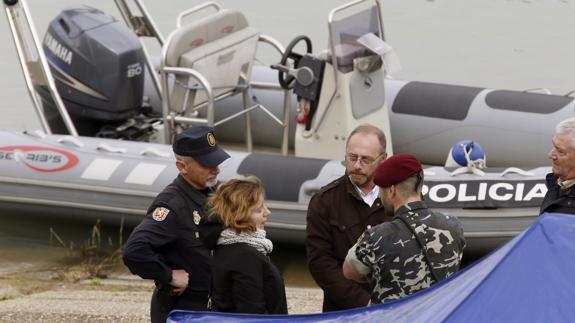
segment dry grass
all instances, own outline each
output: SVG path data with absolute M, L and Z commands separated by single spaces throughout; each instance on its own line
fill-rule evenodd
M 60 281 L 76 282 L 81 280 L 106 278 L 112 272 L 122 267 L 121 257 L 123 250 L 123 218 L 119 230 L 119 243 L 115 246 L 110 238 L 104 243 L 102 242 L 101 235 L 100 221 L 98 220 L 92 228 L 90 237 L 78 246 L 71 242 L 66 244 L 53 228 L 50 228 L 50 243 L 57 241 L 62 247 L 66 248 L 68 256 L 61 261 L 66 265 L 66 269 L 56 273 L 52 279 Z

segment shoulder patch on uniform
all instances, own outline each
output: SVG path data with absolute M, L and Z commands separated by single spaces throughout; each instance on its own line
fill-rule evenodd
M 158 207 L 153 211 L 152 216 L 152 218 L 156 221 L 161 221 L 165 220 L 170 211 L 170 210 L 164 207 Z

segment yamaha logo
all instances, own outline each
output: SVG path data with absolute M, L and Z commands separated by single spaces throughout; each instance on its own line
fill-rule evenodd
M 64 62 L 69 65 L 71 64 L 73 56 L 73 52 L 69 49 L 58 42 L 51 34 L 47 33 L 44 40 L 44 43 L 49 50 L 51 52 L 57 57 Z

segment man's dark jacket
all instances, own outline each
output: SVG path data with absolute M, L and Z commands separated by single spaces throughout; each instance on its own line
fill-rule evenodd
M 548 190 L 541 205 L 540 214 L 547 212 L 565 213 L 570 214 L 575 214 L 575 185 L 563 190 L 562 191 L 557 183 L 558 178 L 553 173 L 548 173 L 546 179 L 546 183 Z
M 385 216 L 384 209 L 378 197 L 371 207 L 364 202 L 346 174 L 338 179 L 328 184 L 315 194 L 309 203 L 307 215 L 306 245 L 309 270 L 317 284 L 324 290 L 323 312 L 366 306 L 369 301 L 372 287 L 368 284 L 361 285 L 343 277 L 342 266 L 348 251 L 356 242 L 368 225 L 373 226 L 386 221 L 390 221 L 392 217 Z

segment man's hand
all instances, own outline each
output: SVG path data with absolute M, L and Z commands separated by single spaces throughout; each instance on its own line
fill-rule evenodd
M 361 283 L 369 283 L 371 282 L 371 278 L 367 275 L 360 274 L 350 262 L 348 258 L 346 256 L 346 258 L 343 265 L 343 273 L 345 278 Z
M 344 277 L 350 280 L 353 280 L 360 283 L 370 283 L 371 281 L 370 275 L 371 269 L 357 259 L 356 252 L 358 245 L 359 241 L 349 250 L 344 262 L 342 270 Z
M 172 281 L 171 279 L 170 284 L 172 287 L 172 292 L 176 295 L 180 295 L 188 286 L 189 275 L 185 270 L 181 269 L 175 269 L 173 270 L 172 271 Z

